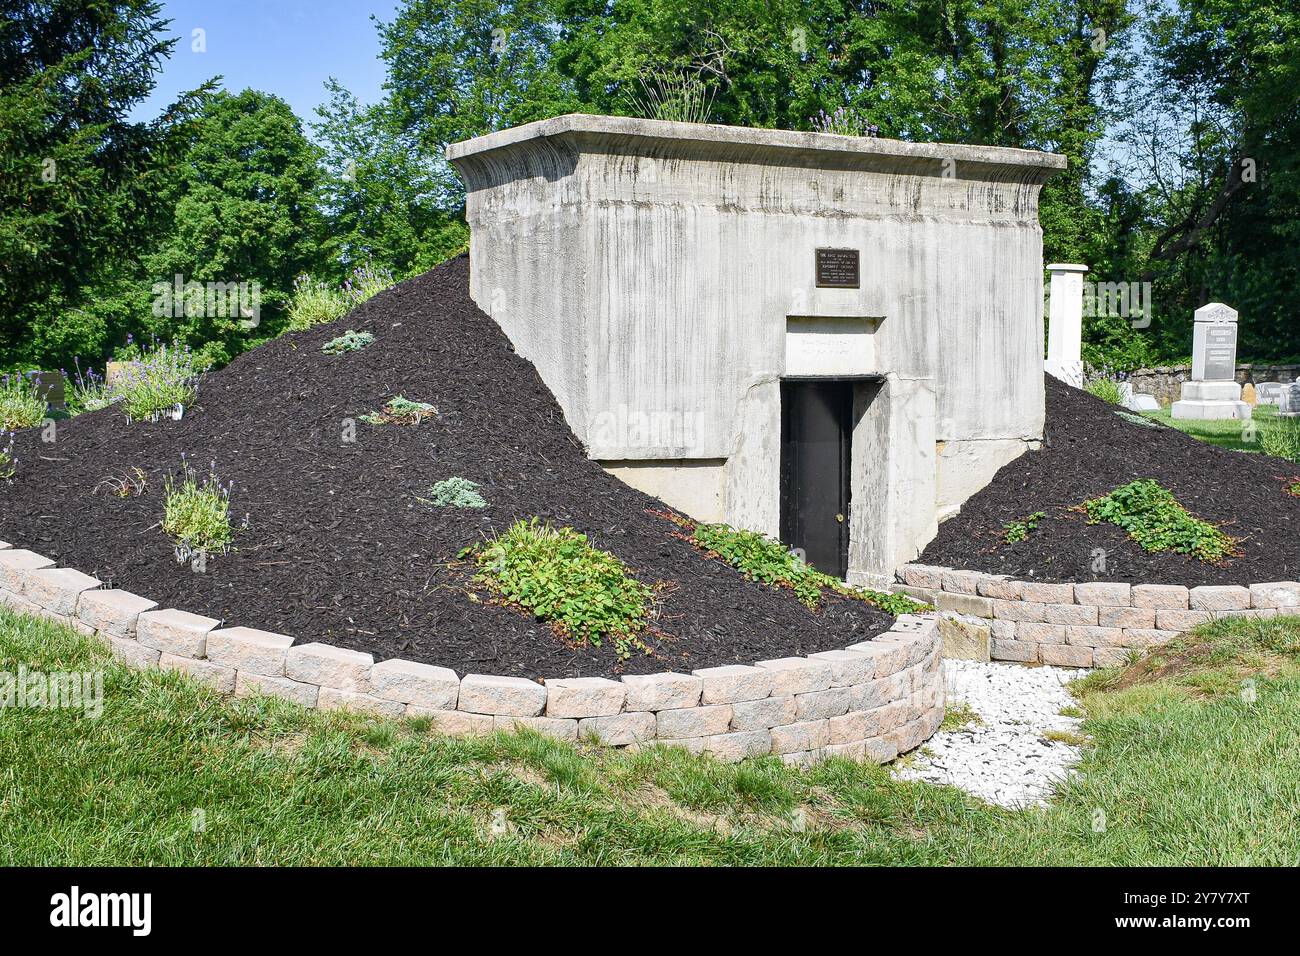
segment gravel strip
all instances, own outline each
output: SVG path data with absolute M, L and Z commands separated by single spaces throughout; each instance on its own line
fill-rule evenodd
M 1044 740 L 1041 734 L 1053 730 L 1077 733 L 1082 719 L 1062 716 L 1061 709 L 1079 705 L 1063 686 L 1087 672 L 1079 669 L 1045 666 L 1032 668 L 1009 663 L 944 660 L 949 706 L 964 701 L 983 721 L 951 732 L 941 731 L 928 741 L 909 763 L 895 767 L 897 778 L 956 786 L 988 802 L 1010 808 L 1044 805 L 1059 781 L 1069 776 L 1082 751 L 1070 743 Z

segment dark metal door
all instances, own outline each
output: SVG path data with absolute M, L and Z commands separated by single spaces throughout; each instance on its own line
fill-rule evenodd
M 781 386 L 782 418 L 781 451 L 781 539 L 788 547 L 802 549 L 808 563 L 818 570 L 843 578 L 847 574 L 849 501 L 853 392 L 852 381 L 784 381 Z

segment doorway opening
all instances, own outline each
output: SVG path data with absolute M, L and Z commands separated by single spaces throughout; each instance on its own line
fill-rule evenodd
M 787 380 L 781 382 L 780 538 L 787 547 L 800 550 L 808 564 L 820 571 L 844 579 L 848 571 L 850 495 L 855 381 L 839 379 Z

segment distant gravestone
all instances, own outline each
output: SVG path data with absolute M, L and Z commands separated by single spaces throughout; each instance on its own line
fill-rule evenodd
M 1293 383 L 1282 390 L 1280 394 L 1279 409 L 1278 413 L 1279 417 L 1300 417 L 1300 383 Z
M 1242 400 L 1253 407 L 1258 404 L 1256 389 L 1252 383 L 1246 383 L 1242 389 Z
M 1158 401 L 1154 395 L 1142 393 L 1134 393 L 1132 404 L 1129 406 L 1132 411 L 1158 411 L 1161 407 Z
M 1260 405 L 1277 405 L 1284 387 L 1281 383 L 1273 382 L 1265 382 L 1256 386 L 1257 403 Z
M 1196 310 L 1194 315 L 1192 380 L 1182 384 L 1180 400 L 1170 406 L 1173 419 L 1250 419 L 1252 407 L 1242 400 L 1242 387 L 1235 381 L 1237 344 L 1237 311 L 1222 303 L 1210 303 Z

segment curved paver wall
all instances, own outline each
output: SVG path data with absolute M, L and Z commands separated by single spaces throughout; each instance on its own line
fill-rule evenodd
M 1279 614 L 1300 614 L 1300 583 L 1287 581 L 1256 584 L 1188 587 L 1172 585 L 1097 582 L 1081 583 L 1049 583 L 1015 580 L 1002 575 L 909 563 L 898 570 L 899 590 L 947 612 L 987 619 L 992 629 L 991 657 L 996 660 L 1035 662 L 1065 666 L 1110 666 L 1125 663 L 1131 651 L 1158 645 L 1197 625 L 1227 616 L 1273 617 Z
M 915 747 L 935 732 L 943 718 L 945 701 L 937 617 L 900 615 L 889 632 L 843 650 L 679 673 L 533 681 L 524 678 L 457 674 L 450 669 L 398 659 L 375 663 L 369 654 L 319 643 L 297 644 L 288 636 L 237 626 L 177 609 L 160 609 L 155 602 L 119 589 L 104 589 L 101 581 L 73 569 L 57 568 L 44 556 L 0 542 L 0 601 L 15 609 L 59 621 L 106 641 L 119 659 L 133 666 L 181 670 L 228 694 L 264 693 L 288 698 L 308 707 L 353 709 L 388 716 L 425 716 L 444 734 L 479 734 L 523 725 L 566 740 L 591 737 L 611 746 L 639 746 L 655 742 L 713 754 L 723 761 L 776 753 L 789 763 L 808 763 L 829 755 L 884 762 Z

